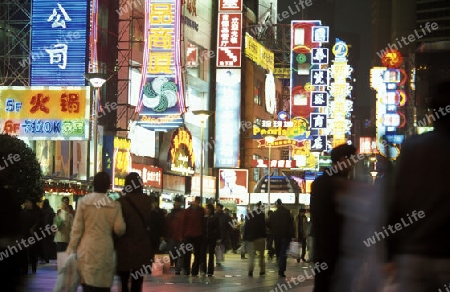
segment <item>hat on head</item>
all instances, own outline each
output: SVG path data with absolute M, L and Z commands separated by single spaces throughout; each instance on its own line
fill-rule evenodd
M 277 204 L 275 205 L 281 205 L 282 203 L 281 199 L 277 199 L 275 203 Z

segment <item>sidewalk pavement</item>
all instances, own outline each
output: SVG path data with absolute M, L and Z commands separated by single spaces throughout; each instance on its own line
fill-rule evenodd
M 215 270 L 213 277 L 175 275 L 173 270 L 160 276 L 154 276 L 146 275 L 144 282 L 144 286 L 143 291 L 161 292 L 166 291 L 200 292 L 207 291 L 231 291 L 236 292 L 241 291 L 254 292 L 258 291 L 277 292 L 288 291 L 311 292 L 313 287 L 313 279 L 311 271 L 312 266 L 306 263 L 297 263 L 295 259 L 288 258 L 286 278 L 278 278 L 276 260 L 270 260 L 266 258 L 266 275 L 259 277 L 259 268 L 257 260 L 255 258 L 255 269 L 253 278 L 248 276 L 248 259 L 241 259 L 239 254 L 226 254 L 222 267 Z M 51 261 L 49 264 L 39 265 L 36 274 L 24 276 L 20 292 L 43 292 L 52 291 L 57 278 L 56 261 Z M 119 278 L 115 276 L 114 285 L 111 292 L 117 292 L 121 291 Z M 291 277 L 310 276 L 312 277 L 301 282 Z M 77 292 L 82 292 L 81 286 Z

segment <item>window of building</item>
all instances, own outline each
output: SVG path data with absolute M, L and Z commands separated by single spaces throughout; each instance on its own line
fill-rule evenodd
M 255 181 L 259 181 L 261 172 L 261 168 L 256 167 L 254 168 L 253 169 L 253 180 Z M 258 155 L 253 155 L 253 160 L 261 159 L 262 158 Z
M 254 89 L 254 104 L 261 106 L 262 104 L 262 97 L 263 99 L 262 93 L 263 95 L 262 87 L 262 83 L 260 80 L 256 80 L 255 82 Z

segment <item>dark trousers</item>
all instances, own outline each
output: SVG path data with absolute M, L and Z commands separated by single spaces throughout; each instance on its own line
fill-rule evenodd
M 301 237 L 299 240 L 299 241 L 301 245 L 301 250 L 302 250 L 300 258 L 303 260 L 305 260 L 306 251 L 306 247 L 307 243 L 306 238 L 302 239 Z
M 184 253 L 180 251 L 179 251 L 181 243 L 181 241 L 173 240 L 174 239 L 169 239 L 168 241 L 167 250 L 169 254 L 171 261 L 171 265 L 173 261 L 175 265 L 175 271 L 180 273 L 184 263 Z
M 275 253 L 275 249 L 274 251 L 273 244 L 274 240 L 272 236 L 273 235 L 267 235 L 266 242 L 267 242 L 267 246 L 266 248 L 268 251 L 269 256 L 272 258 Z
M 122 292 L 140 292 L 142 291 L 143 281 L 144 277 L 139 277 L 136 279 L 133 277 L 131 277 L 131 289 L 128 289 L 129 278 L 130 278 L 131 273 L 135 274 L 135 271 L 131 272 L 132 271 L 119 271 L 118 274 L 120 276 L 121 282 Z
M 287 255 L 286 255 L 289 244 L 291 240 L 290 238 L 274 238 L 275 245 L 275 249 L 278 265 L 278 274 L 281 275 L 286 271 L 286 267 Z
M 216 240 L 203 240 L 201 250 L 201 257 L 200 255 L 201 260 L 200 263 L 201 271 L 210 275 L 213 275 L 214 271 L 214 262 L 215 252 Z M 207 259 L 208 256 L 208 261 Z
M 186 274 L 190 274 L 191 270 L 191 258 L 192 252 L 194 255 L 194 260 L 192 266 L 192 275 L 198 275 L 199 269 L 200 257 L 202 238 L 202 236 L 199 236 L 195 237 L 186 237 L 185 239 L 186 245 L 191 244 L 193 248 L 193 252 L 191 251 L 186 250 L 186 253 L 184 259 L 184 269 Z
M 108 287 L 96 287 L 85 284 L 82 284 L 83 290 L 83 292 L 110 292 L 111 289 Z
M 38 259 L 38 250 L 36 245 L 30 245 L 30 246 L 26 248 L 26 249 L 19 252 L 20 256 L 21 266 L 21 273 L 24 274 L 28 274 L 29 264 L 31 264 L 32 268 L 32 272 L 36 272 Z

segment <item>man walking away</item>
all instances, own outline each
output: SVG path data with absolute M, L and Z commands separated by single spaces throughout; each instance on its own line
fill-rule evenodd
M 259 253 L 258 254 L 260 271 L 259 275 L 265 275 L 265 261 L 264 257 L 265 245 L 266 232 L 265 228 L 265 215 L 261 209 L 261 202 L 256 203 L 256 209 L 252 211 L 248 214 L 246 222 L 244 228 L 244 241 L 248 241 L 249 264 L 248 267 L 248 276 L 253 276 L 254 264 L 255 252 Z
M 301 245 L 302 253 L 301 251 L 301 256 L 297 260 L 297 262 L 300 262 L 300 259 L 304 262 L 306 262 L 305 255 L 306 255 L 307 233 L 307 227 L 308 221 L 306 215 L 305 216 L 306 210 L 304 209 L 299 209 L 299 213 L 296 217 L 294 227 L 295 225 L 296 236 L 295 236 L 297 240 Z
M 286 270 L 286 263 L 287 257 L 286 253 L 290 242 L 294 237 L 293 219 L 290 214 L 290 211 L 282 205 L 282 202 L 279 198 L 276 202 L 276 210 L 273 214 L 271 220 L 271 229 L 275 244 L 275 250 L 277 259 L 278 267 L 278 273 L 279 277 L 286 277 L 284 273 Z

